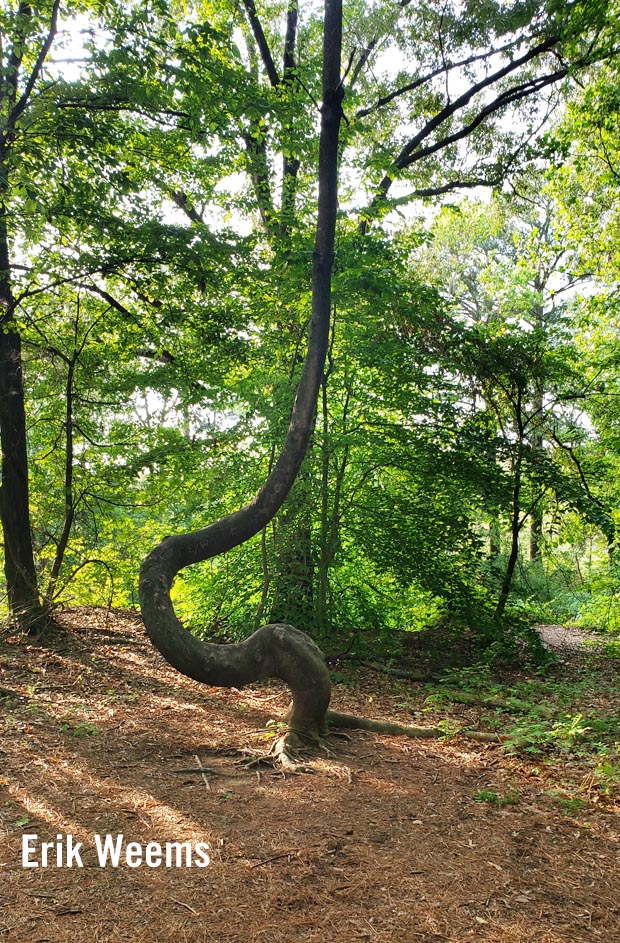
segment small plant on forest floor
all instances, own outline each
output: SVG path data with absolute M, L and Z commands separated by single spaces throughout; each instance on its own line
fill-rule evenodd
M 66 723 L 62 724 L 60 731 L 62 733 L 66 733 L 75 738 L 79 739 L 96 736 L 100 733 L 99 728 L 87 722 L 78 722 L 77 724 L 73 725 Z
M 440 708 L 449 712 L 451 703 L 468 706 L 477 711 L 476 727 L 502 734 L 503 749 L 510 754 L 549 757 L 578 757 L 593 768 L 598 763 L 601 768 L 601 784 L 594 787 L 599 795 L 604 794 L 608 780 L 610 793 L 617 794 L 613 768 L 602 770 L 603 757 L 616 755 L 614 744 L 620 741 L 620 715 L 611 709 L 620 694 L 620 684 L 615 676 L 586 665 L 578 674 L 555 677 L 496 676 L 485 664 L 446 672 L 440 684 L 429 685 L 424 710 Z
M 462 724 L 449 718 L 444 718 L 434 725 L 438 730 L 442 731 L 443 736 L 450 737 L 458 736 L 462 729 Z
M 549 793 L 557 802 L 562 812 L 567 815 L 571 815 L 580 812 L 587 806 L 587 801 L 577 796 L 559 796 L 555 790 Z
M 45 709 L 40 705 L 36 703 L 27 703 L 24 709 L 25 713 L 31 716 L 35 717 L 44 716 L 46 713 Z
M 620 661 L 620 638 L 614 638 L 605 641 L 603 649 L 605 657 L 614 661 Z
M 581 789 L 589 794 L 594 792 L 606 798 L 615 798 L 620 796 L 620 752 L 616 756 L 607 758 L 599 762 L 591 773 L 587 776 L 582 784 Z
M 266 730 L 259 731 L 253 735 L 255 739 L 260 740 L 271 741 L 283 735 L 288 729 L 288 725 L 283 721 L 272 719 L 266 722 Z
M 519 804 L 521 797 L 518 791 L 514 789 L 510 788 L 504 796 L 492 789 L 483 788 L 473 796 L 474 801 L 479 802 L 484 802 L 502 808 L 507 806 Z
M 551 753 L 571 753 L 575 755 L 585 756 L 589 754 L 595 757 L 607 754 L 620 733 L 620 718 L 617 713 L 607 716 L 597 716 L 593 713 L 585 714 L 578 712 L 574 714 L 565 714 L 562 718 L 533 716 L 524 719 L 510 728 L 504 744 L 508 752 L 536 754 Z
M 331 669 L 330 672 L 332 683 L 348 686 L 353 686 L 357 682 L 348 672 L 337 669 Z

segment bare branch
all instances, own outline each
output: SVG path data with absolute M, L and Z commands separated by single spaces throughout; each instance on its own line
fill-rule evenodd
M 620 180 L 620 174 L 614 165 L 605 142 L 602 128 L 598 126 L 597 132 L 603 156 L 602 161 L 616 180 Z
M 87 99 L 80 98 L 70 99 L 61 99 L 56 103 L 58 108 L 81 108 L 88 111 L 101 112 L 117 112 L 128 111 L 134 114 L 146 117 L 150 120 L 162 123 L 168 118 L 190 119 L 189 113 L 183 111 L 171 109 L 161 109 L 151 112 L 137 106 L 128 98 L 93 98 Z
M 440 150 L 467 137 L 489 117 L 496 112 L 529 96 L 555 83 L 567 75 L 569 69 L 565 67 L 558 71 L 530 80 L 503 92 L 481 110 L 468 124 L 464 125 L 457 131 L 444 137 L 425 147 L 419 147 L 419 143 L 429 136 L 431 132 L 450 117 L 456 109 L 457 101 L 437 115 L 402 149 L 395 162 L 397 169 L 404 169 Z M 387 173 L 377 188 L 377 192 L 371 204 L 371 208 L 376 207 L 386 196 L 394 180 L 393 176 Z M 460 98 L 464 101 L 459 107 L 464 107 L 472 97 L 469 92 Z
M 445 6 L 440 17 L 438 35 L 438 40 L 440 52 L 445 79 L 445 86 L 446 100 L 449 105 L 451 98 L 450 100 L 449 80 L 448 75 L 449 69 L 445 54 L 443 35 L 443 26 L 445 15 Z
M 600 499 L 592 493 L 581 463 L 574 451 L 573 447 L 561 441 L 558 436 L 555 429 L 550 436 L 560 449 L 567 453 L 576 469 L 584 491 L 589 499 L 596 505 L 608 514 L 608 509 Z
M 23 58 L 26 40 L 27 26 L 21 29 L 17 28 L 13 40 L 6 76 L 4 80 L 2 92 L 2 100 L 8 98 L 11 108 L 16 102 L 19 72 Z M 17 21 L 30 20 L 32 13 L 28 0 L 21 0 L 17 16 Z
M 280 84 L 280 78 L 277 71 L 272 54 L 256 10 L 254 0 L 242 0 L 247 13 L 249 23 L 256 42 L 271 85 L 275 88 Z
M 192 222 L 204 225 L 205 221 L 203 216 L 195 207 L 188 194 L 182 191 L 171 188 L 167 188 L 168 194 L 177 207 L 183 211 Z
M 480 53 L 452 63 L 444 63 L 432 71 L 391 92 L 387 95 L 379 99 L 372 105 L 366 108 L 358 110 L 355 115 L 356 118 L 362 118 L 392 102 L 399 97 L 417 89 L 443 73 L 447 73 L 491 58 L 519 45 L 523 42 L 523 36 L 495 49 Z
M 374 36 L 361 53 L 358 61 L 356 64 L 351 78 L 350 87 L 353 87 L 356 83 L 362 71 L 365 67 L 378 44 L 380 40 L 380 36 Z M 353 57 L 355 50 L 353 50 L 351 56 Z
M 295 66 L 295 48 L 297 35 L 298 19 L 298 0 L 290 0 L 287 12 L 287 22 L 284 46 L 283 75 L 285 81 L 293 77 Z
M 282 160 L 281 213 L 280 235 L 286 235 L 294 214 L 297 189 L 297 176 L 300 165 L 300 160 L 285 153 Z M 297 38 L 298 18 L 298 0 L 290 0 L 287 15 L 287 24 L 284 47 L 283 78 L 284 83 L 291 84 L 298 82 L 295 65 L 295 47 Z
M 442 195 L 459 190 L 474 189 L 480 187 L 495 188 L 501 183 L 500 175 L 493 177 L 477 177 L 469 180 L 457 178 L 445 184 L 433 187 L 417 188 L 405 197 L 391 201 L 390 205 L 397 206 L 410 200 L 416 198 L 428 198 Z
M 29 298 L 42 294 L 67 285 L 71 285 L 83 288 L 99 294 L 110 304 L 110 298 L 104 290 L 92 284 L 80 282 L 80 279 L 101 275 L 110 275 L 131 261 L 151 265 L 161 265 L 164 261 L 160 258 L 144 256 L 123 259 L 119 259 L 116 265 L 105 264 L 59 279 L 47 283 L 34 288 L 26 288 L 16 299 L 12 310 Z M 30 267 L 18 264 L 14 264 L 13 270 L 27 273 L 31 271 Z
M 501 185 L 504 181 L 511 168 L 516 162 L 519 156 L 545 124 L 551 111 L 549 107 L 539 123 L 525 139 L 521 140 L 511 155 L 504 162 L 502 167 L 486 176 L 475 176 L 467 178 L 458 177 L 444 184 L 414 189 L 407 194 L 391 200 L 389 206 L 395 208 L 408 203 L 413 199 L 437 197 L 453 191 L 472 189 L 479 187 L 495 188 Z M 374 198 L 373 207 L 377 204 L 379 198 Z M 364 228 L 367 223 L 368 215 L 361 227 Z
M 402 161 L 399 167 L 404 168 L 441 149 L 466 137 L 491 115 L 510 104 L 513 104 L 555 83 L 566 76 L 568 69 L 563 69 L 521 84 L 500 94 L 497 98 L 482 109 L 473 120 L 457 131 L 414 153 Z
M 34 66 L 21 96 L 13 108 L 9 116 L 7 123 L 7 128 L 14 128 L 17 121 L 26 108 L 35 85 L 38 79 L 56 34 L 60 0 L 54 0 L 49 30 L 46 37 L 43 42 Z M 20 6 L 26 6 L 26 3 Z
M 135 350 L 135 356 L 155 361 L 163 365 L 171 365 L 176 362 L 176 358 L 166 349 L 160 351 L 150 350 L 146 348 L 140 348 Z
M 432 118 L 426 124 L 402 149 L 395 162 L 397 168 L 402 169 L 418 158 L 412 156 L 427 137 L 451 117 L 469 104 L 474 97 L 539 56 L 550 50 L 558 41 L 560 37 L 554 36 L 539 44 L 518 59 L 513 60 L 473 85 L 453 102 L 447 105 Z M 511 101 L 512 95 L 522 89 L 529 89 L 528 94 L 538 89 L 542 79 L 533 79 L 503 93 L 479 113 L 484 117 Z M 567 74 L 566 66 L 553 74 L 553 78 L 544 84 L 548 84 Z M 450 139 L 446 137 L 445 142 L 450 143 Z M 473 127 L 480 123 L 481 119 L 475 125 L 472 121 Z
M 361 52 L 359 59 L 354 68 L 349 88 L 353 88 L 357 81 L 362 71 L 368 63 L 370 58 L 381 42 L 390 32 L 391 27 L 389 24 L 382 35 L 375 35 L 367 44 Z M 402 0 L 397 5 L 401 11 L 408 6 L 411 0 Z M 346 71 L 347 75 L 352 65 L 356 50 L 355 47 L 351 52 L 349 65 Z M 392 18 L 392 26 L 397 22 L 400 12 L 397 12 L 395 17 Z

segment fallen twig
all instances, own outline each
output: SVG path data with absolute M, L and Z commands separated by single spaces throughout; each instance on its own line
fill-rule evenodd
M 185 908 L 189 911 L 195 915 L 199 915 L 199 912 L 188 904 L 175 898 L 171 898 L 172 901 Z
M 362 660 L 360 660 L 359 664 L 369 669 L 387 674 L 399 679 L 422 682 L 427 682 L 439 679 L 439 674 L 426 671 L 409 671 L 404 669 L 393 667 L 379 663 Z
M 197 768 L 192 768 L 176 769 L 172 771 L 176 774 L 201 774 L 208 773 L 214 775 L 225 775 L 214 769 L 214 768 L 201 766 L 203 767 Z
M 200 769 L 202 776 L 203 781 L 207 790 L 207 791 L 211 791 L 211 787 L 206 775 L 206 771 L 202 764 L 202 763 L 198 755 L 193 755 Z
M 254 869 L 277 860 L 285 858 L 290 858 L 295 856 L 299 854 L 299 850 L 292 850 L 292 851 L 280 853 L 263 860 L 252 865 L 250 869 Z

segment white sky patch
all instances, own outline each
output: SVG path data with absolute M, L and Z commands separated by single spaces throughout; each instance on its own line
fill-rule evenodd
M 79 14 L 61 21 L 56 38 L 45 66 L 46 73 L 49 78 L 60 78 L 70 83 L 79 80 L 85 63 L 89 61 L 90 56 L 85 46 L 86 41 L 92 37 L 94 28 L 92 21 L 86 14 Z

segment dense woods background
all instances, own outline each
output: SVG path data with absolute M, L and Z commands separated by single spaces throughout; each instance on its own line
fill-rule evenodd
M 345 8 L 340 190 L 330 347 L 311 448 L 286 506 L 259 537 L 226 555 L 184 572 L 173 589 L 176 609 L 199 635 L 241 639 L 265 621 L 286 621 L 306 630 L 332 651 L 373 638 L 389 649 L 390 632 L 441 625 L 458 634 L 472 633 L 483 650 L 506 652 L 534 621 L 573 622 L 614 632 L 620 627 L 616 538 L 619 511 L 618 246 L 620 86 L 615 2 L 355 2 Z M 1 5 L 2 79 L 0 90 L 0 428 L 3 451 L 1 500 L 8 610 L 27 628 L 37 627 L 58 603 L 135 605 L 140 560 L 165 535 L 203 526 L 244 504 L 266 478 L 283 438 L 305 350 L 316 205 L 322 15 L 313 5 L 244 2 L 60 3 Z

